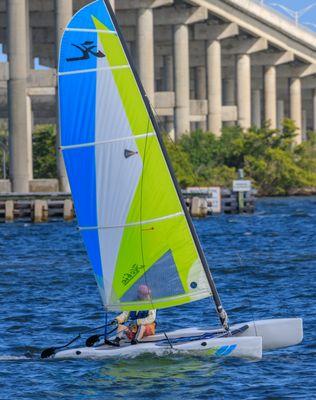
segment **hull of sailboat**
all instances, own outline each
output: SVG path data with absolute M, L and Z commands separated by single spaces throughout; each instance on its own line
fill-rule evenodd
M 195 327 L 168 332 L 167 336 L 172 343 L 172 349 L 166 338 L 166 336 L 162 333 L 145 338 L 143 342 L 137 345 L 131 345 L 128 343 L 123 343 L 121 347 L 115 347 L 104 345 L 93 347 L 88 347 L 76 348 L 58 352 L 54 356 L 54 358 L 61 359 L 84 358 L 91 359 L 105 359 L 111 357 L 135 357 L 140 355 L 149 353 L 162 356 L 174 353 L 210 355 L 215 356 L 229 356 L 256 360 L 260 360 L 262 356 L 262 350 L 270 350 L 287 347 L 299 344 L 303 338 L 303 330 L 302 319 L 298 318 L 289 318 L 285 319 L 272 319 L 251 321 L 246 323 L 236 324 L 231 326 L 231 330 L 236 332 L 233 337 L 220 337 L 223 331 L 216 329 L 203 329 Z M 240 329 L 246 327 L 246 329 Z
M 224 338 L 218 338 L 191 340 L 172 345 L 172 348 L 166 341 L 162 342 L 146 342 L 135 345 L 131 345 L 127 342 L 118 347 L 114 347 L 106 345 L 95 347 L 86 347 L 62 351 L 56 354 L 53 358 L 62 359 L 102 359 L 124 357 L 136 357 L 144 354 L 151 354 L 157 356 L 166 356 L 174 354 L 210 356 L 219 357 L 225 357 L 229 356 L 248 359 L 256 362 L 262 358 L 262 337 L 226 337 Z
M 302 342 L 303 338 L 303 322 L 301 318 L 287 318 L 281 319 L 272 319 L 256 320 L 232 325 L 230 330 L 238 330 L 243 326 L 248 325 L 248 328 L 239 333 L 236 334 L 237 337 L 254 336 L 258 336 L 262 337 L 262 344 L 263 350 L 270 350 L 288 347 L 296 345 Z M 168 337 L 172 338 L 181 337 L 191 337 L 197 335 L 207 334 L 216 332 L 216 329 L 187 328 L 168 333 Z M 145 339 L 146 341 L 164 339 L 164 334 L 156 335 L 154 340 L 150 337 Z

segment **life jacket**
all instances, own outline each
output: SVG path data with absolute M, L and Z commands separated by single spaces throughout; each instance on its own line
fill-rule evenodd
M 136 321 L 134 320 L 140 319 L 147 318 L 149 314 L 149 311 L 131 311 L 129 315 L 129 319 L 131 319 L 132 321 Z

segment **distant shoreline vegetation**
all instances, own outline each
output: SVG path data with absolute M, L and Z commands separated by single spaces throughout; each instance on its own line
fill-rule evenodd
M 252 128 L 245 130 L 237 126 L 223 128 L 222 135 L 218 137 L 211 133 L 197 131 L 187 135 L 183 135 L 175 145 L 165 133 L 164 141 L 178 180 L 183 188 L 187 186 L 219 186 L 231 188 L 233 180 L 237 178 L 237 170 L 243 167 L 246 179 L 250 179 L 257 190 L 259 196 L 307 195 L 316 194 L 316 132 L 307 132 L 307 140 L 299 145 L 294 144 L 297 129 L 293 121 L 285 118 L 282 131 L 271 129 L 268 124 L 260 128 Z
M 307 132 L 307 140 L 300 145 L 295 145 L 296 127 L 292 120 L 285 118 L 282 131 L 270 129 L 268 124 L 261 128 L 252 128 L 246 131 L 237 126 L 223 128 L 222 135 L 218 137 L 211 133 L 198 131 L 183 136 L 175 145 L 167 134 L 163 134 L 164 142 L 178 180 L 182 188 L 189 186 L 219 186 L 231 188 L 233 180 L 237 178 L 237 170 L 243 167 L 246 179 L 250 179 L 257 190 L 259 196 L 302 195 L 316 194 L 316 132 Z M 34 178 L 57 178 L 56 155 L 56 131 L 54 125 L 38 125 L 33 133 L 33 160 Z M 0 141 L 7 144 L 7 130 L 0 127 Z M 3 163 L 0 162 L 0 180 L 3 176 Z M 7 176 L 9 163 L 7 156 Z M 0 153 L 2 162 L 1 148 Z

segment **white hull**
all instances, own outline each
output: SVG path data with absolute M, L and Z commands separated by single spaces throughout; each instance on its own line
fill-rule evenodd
M 275 319 L 254 321 L 246 323 L 249 327 L 247 330 L 233 337 L 205 338 L 207 339 L 200 338 L 195 340 L 194 337 L 199 337 L 204 334 L 210 334 L 219 330 L 211 329 L 189 328 L 166 333 L 169 339 L 188 338 L 188 341 L 175 342 L 172 347 L 167 343 L 163 334 L 159 334 L 149 337 L 143 342 L 137 345 L 132 345 L 125 343 L 120 347 L 114 347 L 106 345 L 94 347 L 84 347 L 61 351 L 55 354 L 53 358 L 60 359 L 86 358 L 95 359 L 104 359 L 112 357 L 134 357 L 144 354 L 150 353 L 160 356 L 177 353 L 188 354 L 196 354 L 214 356 L 229 356 L 255 360 L 260 360 L 262 357 L 262 349 L 266 350 L 280 348 L 295 345 L 301 342 L 303 338 L 302 320 L 297 318 L 292 319 Z M 231 326 L 232 331 L 246 324 L 238 324 Z
M 246 325 L 250 326 L 247 330 L 241 333 L 236 335 L 236 337 L 254 336 L 258 336 L 262 337 L 262 344 L 263 350 L 270 350 L 287 347 L 299 344 L 303 339 L 303 322 L 301 318 L 288 318 L 284 319 L 273 319 L 259 320 L 236 324 L 232 325 L 230 329 L 234 330 Z M 200 335 L 204 333 L 210 333 L 219 331 L 213 328 L 205 329 L 193 327 L 195 328 L 187 328 L 167 333 L 169 338 L 184 337 L 189 337 L 195 335 Z M 161 334 L 144 339 L 147 341 L 163 339 L 165 335 Z
M 143 354 L 153 354 L 159 356 L 163 356 L 173 354 L 181 354 L 219 356 L 231 356 L 255 360 L 260 360 L 262 357 L 262 337 L 243 337 L 237 338 L 228 337 L 230 338 L 208 339 L 196 340 L 178 344 L 174 344 L 172 348 L 167 344 L 159 344 L 151 342 L 143 343 L 136 345 L 124 344 L 120 347 L 114 347 L 105 345 L 96 347 L 86 347 L 67 350 L 59 352 L 53 358 L 61 359 L 78 358 L 103 359 L 115 357 L 136 357 Z

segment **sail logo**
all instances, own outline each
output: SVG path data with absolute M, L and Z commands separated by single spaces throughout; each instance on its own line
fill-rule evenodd
M 122 280 L 123 285 L 125 286 L 138 275 L 145 266 L 144 265 L 134 264 L 133 264 L 129 271 L 126 273 L 124 273 Z
M 95 50 L 97 46 L 95 45 L 93 41 L 85 41 L 85 42 L 79 45 L 72 43 L 72 45 L 80 51 L 82 55 L 81 56 L 68 58 L 66 60 L 67 62 L 71 62 L 85 60 L 89 60 L 91 55 L 97 58 L 101 58 L 105 57 L 105 55 L 102 51 L 98 50 L 98 51 Z
M 134 151 L 126 149 L 124 151 L 124 156 L 126 159 L 134 155 L 138 154 L 138 152 L 136 151 Z

